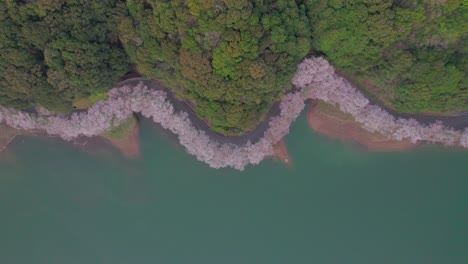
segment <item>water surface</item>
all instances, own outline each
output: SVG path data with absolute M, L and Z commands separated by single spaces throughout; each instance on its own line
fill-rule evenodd
M 294 165 L 291 169 L 270 160 L 241 172 L 228 169 L 214 170 L 196 160 L 145 121 L 141 130 L 142 157 L 138 160 L 129 160 L 114 152 L 89 153 L 70 145 L 43 138 L 23 138 L 15 142 L 0 163 L 0 263 L 16 264 L 173 263 L 233 264 L 244 263 L 263 264 L 287 263 L 406 264 L 463 264 L 468 258 L 468 153 L 431 148 L 407 153 L 368 153 L 353 146 L 329 140 L 311 132 L 303 115 L 294 125 L 286 140 Z

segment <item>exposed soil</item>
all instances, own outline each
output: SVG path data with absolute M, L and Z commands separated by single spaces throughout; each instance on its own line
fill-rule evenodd
M 0 125 L 0 152 L 6 149 L 6 148 L 11 141 L 18 135 L 18 131 L 5 125 L 1 124 Z
M 110 147 L 118 149 L 123 154 L 128 157 L 136 158 L 140 155 L 139 133 L 139 129 L 138 125 L 136 125 L 129 134 L 120 139 L 115 139 L 103 136 L 95 137 L 80 137 L 70 142 L 71 143 L 79 148 L 92 153 L 104 152 L 108 152 Z M 28 135 L 29 136 L 44 136 L 50 138 L 55 138 L 60 141 L 62 141 L 62 139 L 53 136 L 47 135 L 42 131 L 30 131 L 26 132 L 17 130 L 0 123 L 0 152 L 3 152 L 14 139 L 18 136 Z
M 284 164 L 290 166 L 292 166 L 292 161 L 289 155 L 286 144 L 285 144 L 284 140 L 282 140 L 278 142 L 273 146 L 274 150 L 273 159 L 283 163 Z
M 139 130 L 139 126 L 136 122 L 131 132 L 127 135 L 121 138 L 114 138 L 108 137 L 104 135 L 100 136 L 104 139 L 114 147 L 118 149 L 121 153 L 128 157 L 135 158 L 139 157 L 140 155 L 140 151 Z
M 130 78 L 117 84 L 116 87 L 120 87 L 125 85 L 136 86 L 139 82 L 143 82 L 143 84 L 150 88 L 167 91 L 167 97 L 173 106 L 176 112 L 182 111 L 187 113 L 190 120 L 195 128 L 202 130 L 209 136 L 211 140 L 221 143 L 230 143 L 240 145 L 247 143 L 249 141 L 252 143 L 256 143 L 263 137 L 264 133 L 268 128 L 268 124 L 271 118 L 278 115 L 280 112 L 279 103 L 274 103 L 262 121 L 258 124 L 256 128 L 251 131 L 243 133 L 242 135 L 236 136 L 227 136 L 213 131 L 205 121 L 200 119 L 192 108 L 192 106 L 187 102 L 178 100 L 169 89 L 156 80 L 150 80 L 142 78 Z
M 309 122 L 312 128 L 320 133 L 343 140 L 355 142 L 366 147 L 371 150 L 388 151 L 405 150 L 414 148 L 416 145 L 403 141 L 387 140 L 382 135 L 370 133 L 365 130 L 350 116 L 325 106 L 318 105 L 316 108 L 313 107 L 309 109 L 308 116 Z M 157 81 L 140 78 L 135 75 L 130 74 L 115 86 L 131 85 L 135 85 L 141 82 L 154 89 L 160 89 L 168 91 L 168 98 L 171 102 L 177 111 L 186 111 L 192 123 L 197 129 L 204 130 L 211 139 L 221 143 L 244 144 L 248 141 L 254 143 L 263 137 L 265 131 L 268 127 L 268 122 L 270 118 L 279 114 L 279 103 L 275 103 L 265 117 L 254 130 L 245 133 L 239 136 L 226 136 L 212 131 L 206 123 L 199 119 L 190 106 L 184 101 L 177 100 L 169 90 Z M 424 124 L 432 123 L 438 120 L 442 121 L 444 125 L 458 129 L 463 129 L 467 127 L 468 123 L 468 112 L 463 113 L 456 116 L 438 116 L 407 114 L 399 113 L 382 105 L 374 99 L 370 98 L 371 102 L 380 106 L 396 117 L 409 118 L 414 118 Z M 138 128 L 136 128 L 129 136 L 119 140 L 111 139 L 106 139 L 126 155 L 131 156 L 139 156 L 139 151 Z M 0 123 L 0 151 L 4 149 L 12 139 L 16 136 L 16 132 L 12 134 L 10 130 L 6 130 Z M 279 159 L 290 163 L 284 143 L 279 143 L 275 148 L 275 154 Z M 29 135 L 45 135 L 44 131 L 31 131 L 25 133 Z M 82 110 L 73 112 L 82 112 Z
M 359 123 L 356 122 L 351 115 L 343 113 L 337 108 L 331 105 L 321 102 L 313 102 L 308 109 L 307 117 L 309 124 L 313 130 L 328 137 L 343 141 L 355 143 L 371 151 L 406 151 L 415 149 L 418 145 L 407 141 L 390 140 L 378 133 L 371 133 L 362 128 Z

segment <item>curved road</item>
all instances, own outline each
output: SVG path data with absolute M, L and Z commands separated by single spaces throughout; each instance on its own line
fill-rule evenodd
M 263 137 L 264 133 L 268 127 L 268 123 L 271 117 L 278 115 L 280 111 L 278 102 L 274 103 L 264 119 L 258 125 L 255 129 L 239 136 L 228 136 L 212 131 L 206 123 L 198 117 L 192 108 L 187 102 L 176 99 L 171 91 L 157 80 L 152 80 L 139 77 L 135 77 L 126 79 L 117 83 L 114 87 L 120 87 L 124 85 L 136 85 L 140 82 L 153 89 L 165 90 L 168 94 L 168 98 L 173 105 L 176 111 L 183 111 L 188 113 L 188 116 L 194 126 L 198 129 L 205 131 L 210 138 L 221 143 L 243 144 L 250 140 L 253 143 L 257 141 Z M 386 107 L 374 100 L 368 98 L 372 104 L 378 105 L 396 117 L 407 118 L 413 118 L 423 124 L 429 124 L 441 120 L 445 126 L 454 128 L 460 130 L 468 127 L 468 112 L 463 113 L 455 116 L 436 116 L 400 113 Z
M 279 103 L 275 103 L 267 114 L 263 121 L 260 122 L 255 129 L 239 136 L 228 136 L 212 131 L 210 127 L 202 120 L 198 117 L 191 106 L 185 101 L 178 100 L 170 90 L 170 89 L 163 85 L 158 81 L 138 77 L 136 78 L 126 79 L 113 86 L 116 87 L 120 87 L 126 85 L 132 85 L 136 86 L 139 82 L 143 82 L 145 86 L 154 89 L 166 91 L 168 98 L 174 107 L 175 111 L 182 111 L 188 113 L 188 116 L 195 128 L 205 131 L 205 132 L 211 139 L 221 143 L 245 144 L 249 140 L 253 143 L 257 141 L 263 137 L 264 133 L 268 127 L 268 122 L 271 117 L 279 114 Z

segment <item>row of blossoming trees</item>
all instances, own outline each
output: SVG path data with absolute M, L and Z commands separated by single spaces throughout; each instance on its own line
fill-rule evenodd
M 334 69 L 327 61 L 322 58 L 314 58 L 312 59 L 307 59 L 299 65 L 298 70 L 293 80 L 293 84 L 302 89 L 303 99 L 312 98 L 319 99 L 332 104 L 339 106 L 340 110 L 353 116 L 357 122 L 361 123 L 365 129 L 371 132 L 378 132 L 390 138 L 398 140 L 407 139 L 414 143 L 421 141 L 443 144 L 449 146 L 457 145 L 468 148 L 468 127 L 463 131 L 459 131 L 444 126 L 440 120 L 429 125 L 425 125 L 412 118 L 397 118 L 378 106 L 371 104 L 367 98 L 355 87 L 348 81 L 335 73 Z
M 335 74 L 334 70 L 324 58 L 310 58 L 299 65 L 298 70 L 292 83 L 300 89 L 296 91 L 285 95 L 280 103 L 280 114 L 269 119 L 269 126 L 260 140 L 239 145 L 230 143 L 221 143 L 211 139 L 206 132 L 195 128 L 188 117 L 187 113 L 174 108 L 165 91 L 149 89 L 141 81 L 136 87 L 124 86 L 115 88 L 110 91 L 108 99 L 97 103 L 86 112 L 80 113 L 74 113 L 70 116 L 62 115 L 53 115 L 46 113 L 32 114 L 0 106 L 0 121 L 14 128 L 24 130 L 41 130 L 50 135 L 57 135 L 66 140 L 71 140 L 79 136 L 92 136 L 99 135 L 113 126 L 120 124 L 134 113 L 139 113 L 168 129 L 178 136 L 180 143 L 186 148 L 187 152 L 214 168 L 231 167 L 241 170 L 248 164 L 257 164 L 273 153 L 273 145 L 282 139 L 289 131 L 290 125 L 299 115 L 304 108 L 306 99 L 319 99 L 339 106 L 342 111 L 353 115 L 356 120 L 362 124 L 364 128 L 372 132 L 377 132 L 398 140 L 408 139 L 413 142 L 425 141 L 452 146 L 457 144 L 468 149 L 468 128 L 463 131 L 458 131 L 445 127 L 439 122 L 426 126 L 413 119 L 397 119 L 379 107 L 371 104 L 359 91 L 343 78 Z

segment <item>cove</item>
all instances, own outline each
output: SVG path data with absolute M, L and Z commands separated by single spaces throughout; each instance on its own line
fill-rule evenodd
M 160 133 L 151 122 L 143 120 L 140 132 L 142 154 L 140 159 L 130 160 L 110 151 L 89 153 L 68 144 L 45 138 L 17 138 L 0 160 L 0 262 L 12 264 L 97 263 L 305 263 L 396 263 L 407 264 L 464 263 L 468 257 L 468 202 L 466 168 L 468 153 L 427 146 L 414 152 L 396 153 L 370 153 L 353 146 L 329 140 L 311 132 L 303 112 L 285 139 L 294 163 L 291 169 L 269 160 L 255 166 L 249 166 L 242 172 L 230 169 L 213 170 L 184 151 L 170 136 Z

